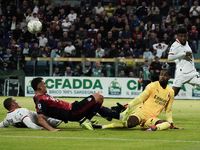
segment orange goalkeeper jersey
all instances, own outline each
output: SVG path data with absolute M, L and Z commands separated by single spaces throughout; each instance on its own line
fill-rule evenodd
M 141 103 L 141 105 L 137 107 L 135 111 L 143 111 L 147 112 L 155 117 L 159 117 L 158 116 L 163 109 L 163 108 L 167 109 L 167 107 L 172 107 L 172 103 L 174 98 L 174 92 L 172 88 L 168 85 L 167 86 L 164 90 L 158 81 L 157 81 L 149 84 L 144 91 L 148 96 L 148 98 Z

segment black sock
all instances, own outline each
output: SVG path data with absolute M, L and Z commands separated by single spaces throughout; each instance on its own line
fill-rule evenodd
M 119 120 L 120 114 L 116 112 L 115 112 L 108 108 L 103 106 L 99 111 L 98 113 L 103 117 L 107 117 L 117 119 Z

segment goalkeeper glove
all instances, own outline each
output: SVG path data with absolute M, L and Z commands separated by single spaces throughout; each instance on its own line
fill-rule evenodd
M 117 106 L 112 106 L 111 109 L 112 110 L 118 113 L 120 113 L 124 111 L 125 109 L 126 111 L 126 106 L 129 104 L 123 105 L 117 102 Z
M 172 124 L 174 123 L 171 123 L 170 129 L 175 129 L 184 130 L 184 128 L 176 127 Z

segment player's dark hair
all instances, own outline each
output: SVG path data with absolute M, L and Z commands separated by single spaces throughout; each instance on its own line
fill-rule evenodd
M 36 77 L 38 78 L 34 78 L 31 83 L 31 85 L 35 92 L 36 90 L 37 92 L 37 87 L 39 83 L 44 79 L 40 77 Z
M 161 70 L 167 72 L 169 76 L 171 76 L 171 72 L 167 69 L 163 69 Z
M 8 98 L 4 100 L 4 107 L 8 110 L 10 110 L 12 100 L 14 100 L 12 98 Z
M 187 34 L 187 29 L 185 28 L 180 28 L 177 30 L 177 34 Z

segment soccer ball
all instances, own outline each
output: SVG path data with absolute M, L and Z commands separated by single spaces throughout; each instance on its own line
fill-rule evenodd
M 39 21 L 30 21 L 28 24 L 28 31 L 33 34 L 39 33 L 42 29 L 42 23 Z

